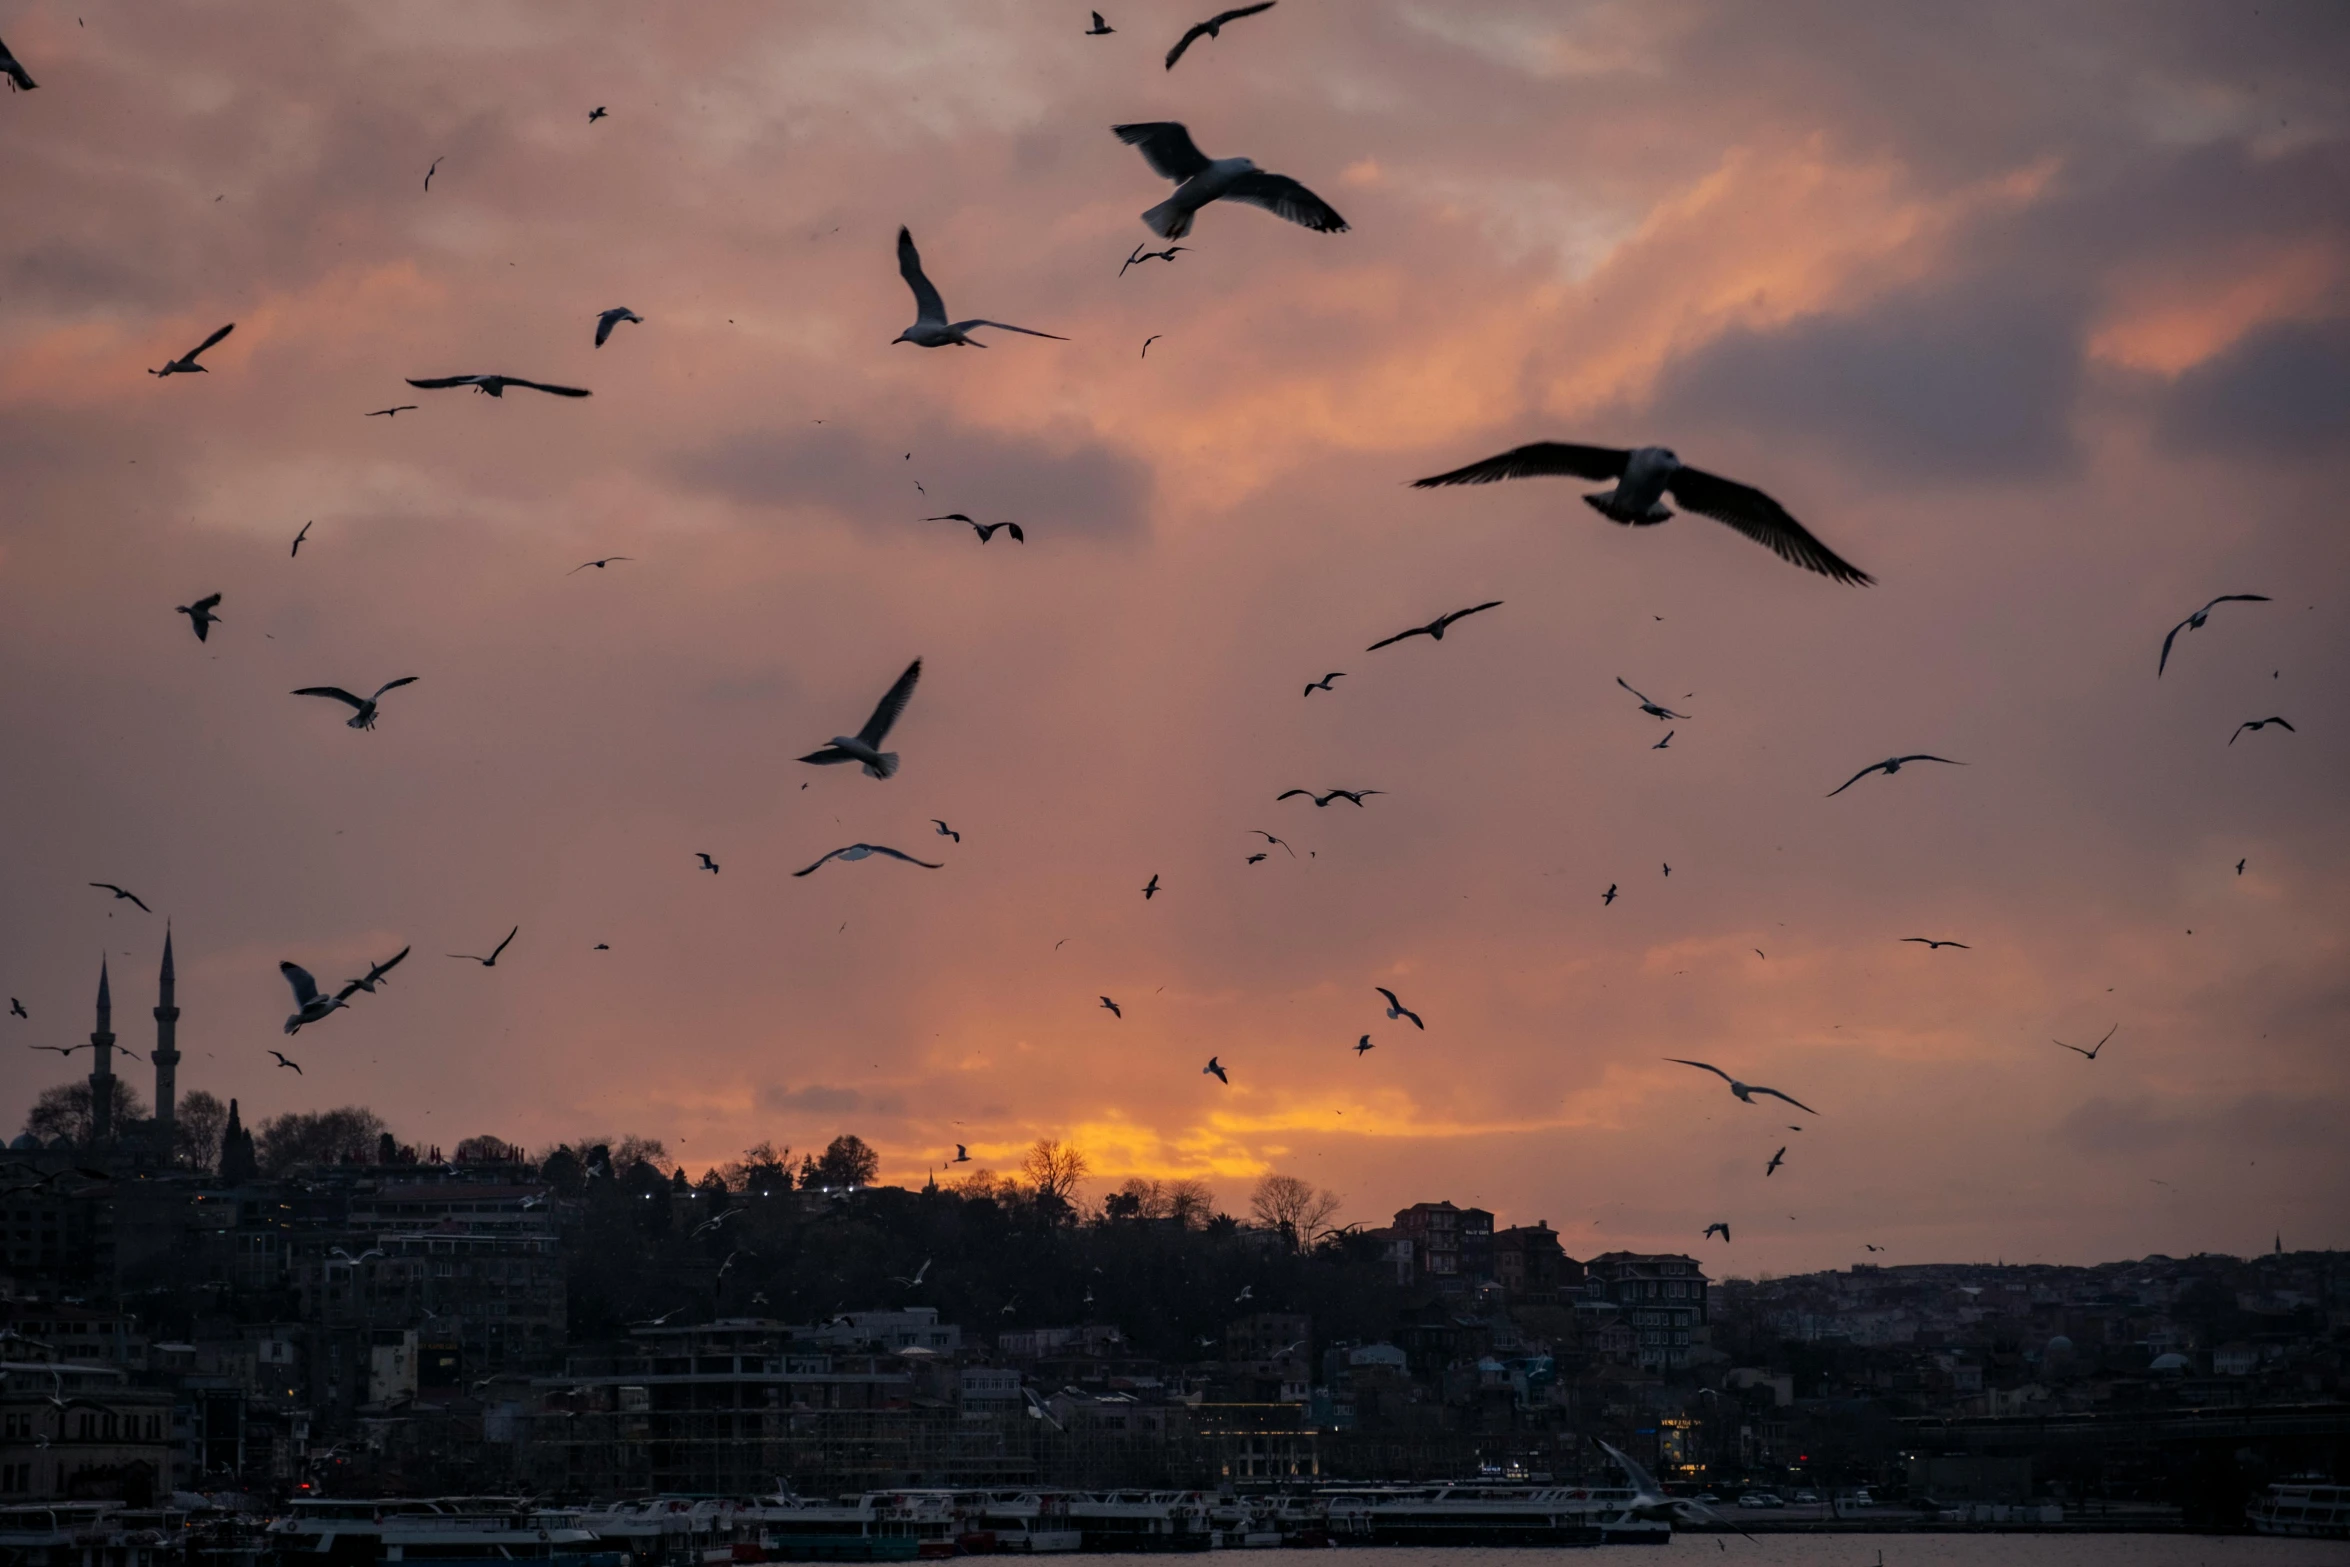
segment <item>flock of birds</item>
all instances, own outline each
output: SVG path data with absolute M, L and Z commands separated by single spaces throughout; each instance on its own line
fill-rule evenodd
M 1775 498 L 1754 486 L 1688 465 L 1668 446 L 1611 447 L 1540 440 L 1412 482 L 1431 490 L 1555 476 L 1608 485 L 1580 497 L 1599 516 L 1622 527 L 1655 527 L 1682 510 L 1722 523 L 1797 567 L 1846 586 L 1870 586 L 1875 579 L 1819 539 Z M 1344 234 L 1350 226 L 1331 205 L 1295 178 L 1262 170 L 1246 157 L 1209 158 L 1181 122 L 1141 122 L 1111 126 L 1174 191 L 1140 217 L 1162 242 L 1190 238 L 1202 211 L 1219 201 L 1254 206 L 1313 233 Z M 913 296 L 916 320 L 891 341 L 925 348 L 989 346 L 972 333 L 985 329 L 1065 342 L 1061 335 L 986 317 L 952 319 L 907 227 L 896 235 L 897 268 Z M 866 778 L 885 782 L 900 773 L 900 754 L 882 748 L 915 695 L 924 667 L 918 657 L 903 670 L 856 733 L 836 735 L 798 760 L 819 767 L 855 764 Z M 321 989 L 310 971 L 288 960 L 278 965 L 296 1004 L 283 1026 L 289 1037 L 345 1008 L 356 994 L 374 994 L 409 954 L 406 948 L 331 991 Z M 592 396 L 590 390 L 498 372 L 409 377 L 406 384 L 424 392 L 465 388 L 494 399 L 515 388 L 573 400 Z M 351 730 L 374 730 L 386 695 L 418 680 L 404 674 L 363 695 L 332 684 L 298 688 L 291 694 L 343 703 Z M 1460 622 L 1504 606 L 1488 599 L 1375 640 L 1366 653 L 1421 639 L 1439 645 Z M 791 876 L 804 879 L 835 860 L 851 863 L 877 857 L 932 871 L 945 867 L 889 845 L 858 841 L 831 850 Z M 1164 57 L 1170 71 L 1196 43 L 1220 38 L 1225 25 L 1274 10 L 1275 0 L 1219 12 L 1186 30 Z M 1742 1104 L 1773 1098 L 1808 1114 L 1819 1113 L 1783 1090 L 1745 1082 L 1708 1061 L 1664 1058 L 1720 1077 Z M 2181 632 L 2199 631 L 2222 604 L 2268 602 L 2266 594 L 2232 593 L 2216 597 L 2178 623 L 2163 639 L 2156 675 L 2163 675 Z M 1913 752 L 1871 763 L 1827 793 L 1832 799 L 1875 774 L 1890 778 L 1915 764 L 1968 765 L 1940 755 Z M 233 321 L 149 373 L 158 378 L 210 373 L 201 358 L 235 331 Z M 1284 789 L 1274 800 L 1308 799 L 1318 810 L 1342 800 L 1358 809 L 1385 791 L 1364 786 Z M 200 643 L 208 642 L 224 595 L 217 590 L 178 607 Z M 951 512 L 923 520 L 964 524 L 986 545 L 1000 531 L 1025 544 L 1022 525 Z M 620 325 L 644 325 L 647 318 L 625 306 L 596 313 L 592 344 L 600 350 Z M 1669 724 L 1691 719 L 1616 677 L 1642 713 Z M 1170 264 L 1191 245 L 1135 246 L 1119 273 L 1154 259 Z M 1385 987 L 1375 987 L 1388 1018 L 1426 1031 L 1424 1019 Z M 1 43 L 0 70 L 13 91 L 33 90 L 37 83 Z M 2295 732 L 2283 715 L 2244 720 L 2226 743 L 2271 727 Z M 519 933 L 518 924 L 487 954 L 447 954 L 492 969 Z M 1297 850 L 1268 830 L 1250 829 L 1266 843 L 1247 863 L 1262 863 L 1276 846 L 1294 858 Z M 1348 671 L 1332 670 L 1305 685 L 1302 695 L 1329 694 Z M 1911 935 L 1902 942 L 1968 952 L 1965 941 Z M 1212 1055 L 1200 1071 L 1229 1086 L 1231 1069 Z M 149 912 L 147 904 L 118 884 L 90 883 Z M 1105 38 L 1118 31 L 1094 11 L 1086 35 Z M 2094 1062 L 2115 1030 L 2090 1048 L 2054 1042 Z M 615 555 L 582 562 L 571 574 L 634 559 Z M 963 834 L 935 817 L 936 835 L 960 845 Z M 405 404 L 370 411 L 366 416 L 393 418 L 420 405 Z M 697 868 L 716 875 L 721 867 L 709 853 L 696 851 Z M 1377 1047 L 1366 1031 L 1351 1048 L 1358 1058 Z M 1155 872 L 1141 890 L 1146 903 L 1163 889 Z M 1730 1239 L 1730 1223 L 1716 1220 L 1703 1234 Z M 1104 994 L 1099 1006 L 1122 1021 L 1122 1004 Z M 1768 1178 L 1786 1159 L 1782 1145 L 1764 1167 Z M 279 1067 L 301 1073 L 300 1064 L 271 1049 Z M 296 558 L 312 526 L 305 522 L 289 553 Z M 1603 907 L 1615 903 L 1620 887 L 1612 882 L 1601 896 Z M 601 104 L 587 116 L 590 126 L 610 116 Z M 426 191 L 444 159 L 435 158 L 424 177 Z M 29 1016 L 21 1001 L 11 997 L 11 1015 Z M 1676 730 L 1669 730 L 1652 748 L 1667 749 Z M 69 1054 L 80 1046 L 33 1046 Z M 969 1161 L 961 1144 L 952 1163 Z

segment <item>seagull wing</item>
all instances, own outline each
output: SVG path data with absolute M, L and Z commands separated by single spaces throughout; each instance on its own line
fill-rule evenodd
M 908 854 L 883 845 L 861 845 L 871 853 L 880 854 L 911 864 L 930 869 L 943 868 L 942 862 L 935 863 L 922 861 Z
M 1276 802 L 1292 797 L 1301 796 L 1312 797 L 1312 791 L 1307 789 L 1293 788 L 1276 796 Z
M 1476 606 L 1448 613 L 1439 618 L 1438 625 L 1447 628 L 1459 620 L 1495 607 L 1500 607 L 1503 601 L 1487 601 Z
M 1194 25 L 1186 31 L 1165 57 L 1165 68 L 1171 70 L 1193 42 L 1210 32 L 1212 23 L 1202 22 Z
M 222 600 L 223 594 L 216 592 L 197 600 L 191 608 L 196 611 L 209 611 L 218 605 Z
M 796 877 L 805 877 L 845 851 L 837 849 L 828 853 L 804 869 L 791 873 Z
M 280 961 L 280 971 L 290 985 L 298 1008 L 307 1007 L 318 999 L 319 993 L 312 975 L 305 969 L 289 961 Z
M 1843 792 L 1864 777 L 1883 768 L 1887 764 L 1879 763 L 1865 768 L 1856 773 L 1835 791 L 1831 791 L 1828 797 L 1832 797 Z
M 515 937 L 518 932 L 518 925 L 510 930 L 509 935 L 498 943 L 487 961 L 493 964 L 500 955 L 501 956 L 506 947 Z
M 1927 754 L 1915 754 L 1899 757 L 1894 760 L 1903 764 L 1919 761 L 1933 761 L 1950 765 L 1968 765 L 1949 759 Z
M 341 688 L 331 687 L 314 687 L 312 688 L 299 688 L 289 694 L 318 696 L 334 699 L 347 704 L 355 710 L 364 709 L 367 701 Z
M 1620 675 L 1617 679 L 1619 686 L 1631 693 L 1640 701 L 1645 704 L 1649 701 L 1644 694 L 1639 692 L 1636 688 L 1632 688 Z
M 410 385 L 422 389 L 444 389 L 477 384 L 485 378 L 476 374 L 435 378 L 405 378 Z
M 1409 638 L 1413 636 L 1432 635 L 1431 627 L 1423 626 L 1413 628 L 1383 639 L 1370 645 L 1365 651 L 1373 651 Z
M 973 327 L 992 327 L 1062 341 L 1070 341 L 1065 337 L 1007 323 L 981 318 L 973 318 L 962 322 L 954 323 L 954 330 L 966 332 Z
M 817 765 L 834 765 L 857 760 L 847 752 L 835 747 L 828 746 L 797 759 L 802 762 Z
M 507 386 L 528 388 L 560 396 L 574 398 L 584 398 L 593 395 L 589 390 L 539 382 L 517 377 L 505 377 Z
M 857 737 L 865 746 L 878 747 L 906 707 L 920 677 L 922 666 L 918 657 L 907 668 L 881 700 Z
M 940 293 L 923 272 L 918 251 L 907 228 L 901 225 L 897 245 L 900 272 L 915 296 L 918 321 L 945 324 L 946 312 Z
M 1730 1076 L 1719 1068 L 1708 1063 L 1682 1058 L 1662 1058 L 1674 1063 L 1691 1065 L 1711 1072 L 1727 1081 L 1734 1081 Z
M 1749 1085 L 1749 1092 L 1753 1094 L 1764 1094 L 1775 1097 L 1815 1115 L 1820 1113 L 1790 1096 L 1776 1090 L 1755 1085 Z
M 1179 122 L 1143 122 L 1112 126 L 1113 133 L 1124 143 L 1137 147 L 1155 172 L 1172 181 L 1181 182 L 1192 178 L 1207 168 L 1209 161 L 1193 142 L 1185 125 Z M 1169 64 L 1204 29 L 1196 26 L 1169 57 Z
M 188 361 L 192 361 L 228 336 L 234 329 L 233 322 L 217 330 L 195 348 L 191 350 L 183 357 Z
M 2178 634 L 2192 623 L 2195 617 L 2190 616 L 2173 627 L 2164 639 L 2158 664 L 2158 678 L 2160 678 L 2167 665 L 2167 659 Z
M 388 683 L 378 689 L 374 696 L 379 698 L 388 691 L 414 682 L 421 677 L 400 677 Z
M 1242 174 L 1223 194 L 1227 198 L 1264 208 L 1291 222 L 1317 232 L 1330 233 L 1346 232 L 1350 226 L 1336 210 L 1303 184 L 1287 176 L 1260 171 Z
M 411 948 L 404 946 L 402 950 L 390 959 L 379 964 L 371 964 L 372 973 L 371 977 L 379 980 L 391 970 L 397 966 L 409 955 Z
M 1812 535 L 1776 501 L 1758 489 L 1685 466 L 1675 470 L 1667 487 L 1685 508 L 1723 523 L 1769 548 L 1782 559 L 1849 585 L 1869 585 L 1875 580 L 1834 553 Z
M 1565 476 L 1596 480 L 1622 477 L 1630 456 L 1627 450 L 1554 442 L 1531 443 L 1448 472 L 1413 481 L 1414 488 L 1486 483 L 1535 476 Z
M 1210 20 L 1207 25 L 1211 27 L 1220 27 L 1224 23 L 1260 13 L 1272 8 L 1276 0 L 1258 0 L 1260 2 L 1237 8 L 1225 10 Z

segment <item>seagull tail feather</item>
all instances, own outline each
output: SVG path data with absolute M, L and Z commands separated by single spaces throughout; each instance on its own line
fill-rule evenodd
M 1181 207 L 1171 198 L 1141 214 L 1143 221 L 1162 239 L 1180 239 L 1190 234 L 1193 218 L 1192 211 Z
M 870 763 L 865 764 L 863 770 L 870 777 L 884 779 L 894 776 L 899 766 L 899 757 L 897 753 L 879 753 L 878 766 Z

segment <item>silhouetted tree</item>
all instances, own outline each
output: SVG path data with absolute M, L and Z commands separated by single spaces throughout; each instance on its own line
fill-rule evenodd
M 854 1134 L 843 1134 L 832 1141 L 814 1166 L 815 1185 L 821 1188 L 837 1190 L 871 1185 L 879 1172 L 880 1162 L 878 1154 Z
M 1084 1153 L 1075 1146 L 1040 1137 L 1023 1157 L 1022 1173 L 1039 1194 L 1066 1203 L 1090 1172 L 1090 1165 Z
M 263 1172 L 275 1176 L 299 1164 L 318 1164 L 358 1160 L 373 1152 L 385 1128 L 381 1118 L 365 1107 L 347 1106 L 321 1112 L 288 1112 L 263 1123 L 257 1135 L 257 1151 Z
M 1251 1215 L 1260 1223 L 1280 1231 L 1294 1251 L 1310 1250 L 1341 1206 L 1343 1200 L 1337 1193 L 1317 1189 L 1309 1182 L 1293 1176 L 1269 1174 L 1261 1179 L 1250 1200 Z
M 216 1096 L 199 1088 L 181 1096 L 175 1106 L 174 1141 L 173 1155 L 176 1161 L 194 1169 L 207 1170 L 216 1168 L 227 1115 L 227 1108 Z
M 91 1136 L 93 1095 L 87 1079 L 77 1079 L 42 1090 L 27 1114 L 23 1130 L 49 1142 L 62 1135 L 78 1145 Z M 135 1089 L 119 1076 L 110 1077 L 113 1124 L 119 1128 L 147 1116 L 147 1107 Z

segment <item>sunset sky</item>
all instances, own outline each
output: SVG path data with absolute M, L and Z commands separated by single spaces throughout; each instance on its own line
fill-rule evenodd
M 165 916 L 178 942 L 181 1081 L 269 1113 L 366 1103 L 415 1142 L 657 1135 L 696 1173 L 762 1138 L 805 1150 L 853 1130 L 909 1185 L 961 1143 L 1001 1170 L 1039 1134 L 1079 1143 L 1102 1191 L 1130 1174 L 1205 1176 L 1234 1210 L 1268 1170 L 1333 1187 L 1356 1222 L 1442 1197 L 1561 1229 L 1567 1248 L 1697 1251 L 1716 1275 L 1908 1261 L 2350 1246 L 2350 530 L 2350 10 L 2337 5 L 1530 4 L 1289 0 L 1160 66 L 1198 6 L 1121 1 L 1096 39 L 1080 5 L 137 5 L 79 0 L 0 8 L 0 35 L 40 86 L 0 100 L 0 801 L 0 984 L 32 1017 L 0 1019 L 0 1131 L 68 1069 L 23 1047 L 85 1038 L 100 951 L 114 964 L 117 1034 L 144 1054 Z M 1407 482 L 1534 439 L 1660 445 L 1767 490 L 1879 585 L 1835 585 L 1702 518 L 1614 528 L 1564 479 L 1420 492 Z M 1168 187 L 1108 127 L 1157 118 L 1313 187 L 1353 226 L 1324 236 L 1229 202 L 1204 211 L 1183 255 L 1118 272 Z M 932 351 L 890 342 L 914 317 L 892 245 L 906 223 L 950 309 L 1064 334 Z M 926 660 L 887 782 L 794 759 L 862 719 L 912 657 Z M 337 981 L 413 943 L 387 987 L 287 1042 L 282 958 Z M 593 388 L 592 399 L 413 391 L 403 379 L 487 370 Z M 413 676 L 369 734 L 293 688 Z M 1751 1107 L 1669 1056 L 1708 1060 L 1817 1108 Z M 945 861 L 936 873 L 878 859 L 789 873 L 858 839 Z M 1909 751 L 1965 761 L 1826 795 L 1859 767 Z M 2184 634 L 2158 682 L 2163 633 L 2217 593 L 2268 593 Z M 144 374 L 233 320 L 202 376 Z M 1490 598 L 1441 643 L 1373 640 Z M 173 607 L 218 590 L 222 622 L 201 645 Z M 1019 519 L 1026 544 L 920 518 Z M 496 969 L 450 960 L 520 925 Z M 1276 793 L 1374 787 L 1362 810 Z M 1382 984 L 1425 1016 L 1425 1033 L 1383 1017 Z M 1692 716 L 1645 717 L 1617 677 Z M 592 347 L 598 310 L 645 316 Z

